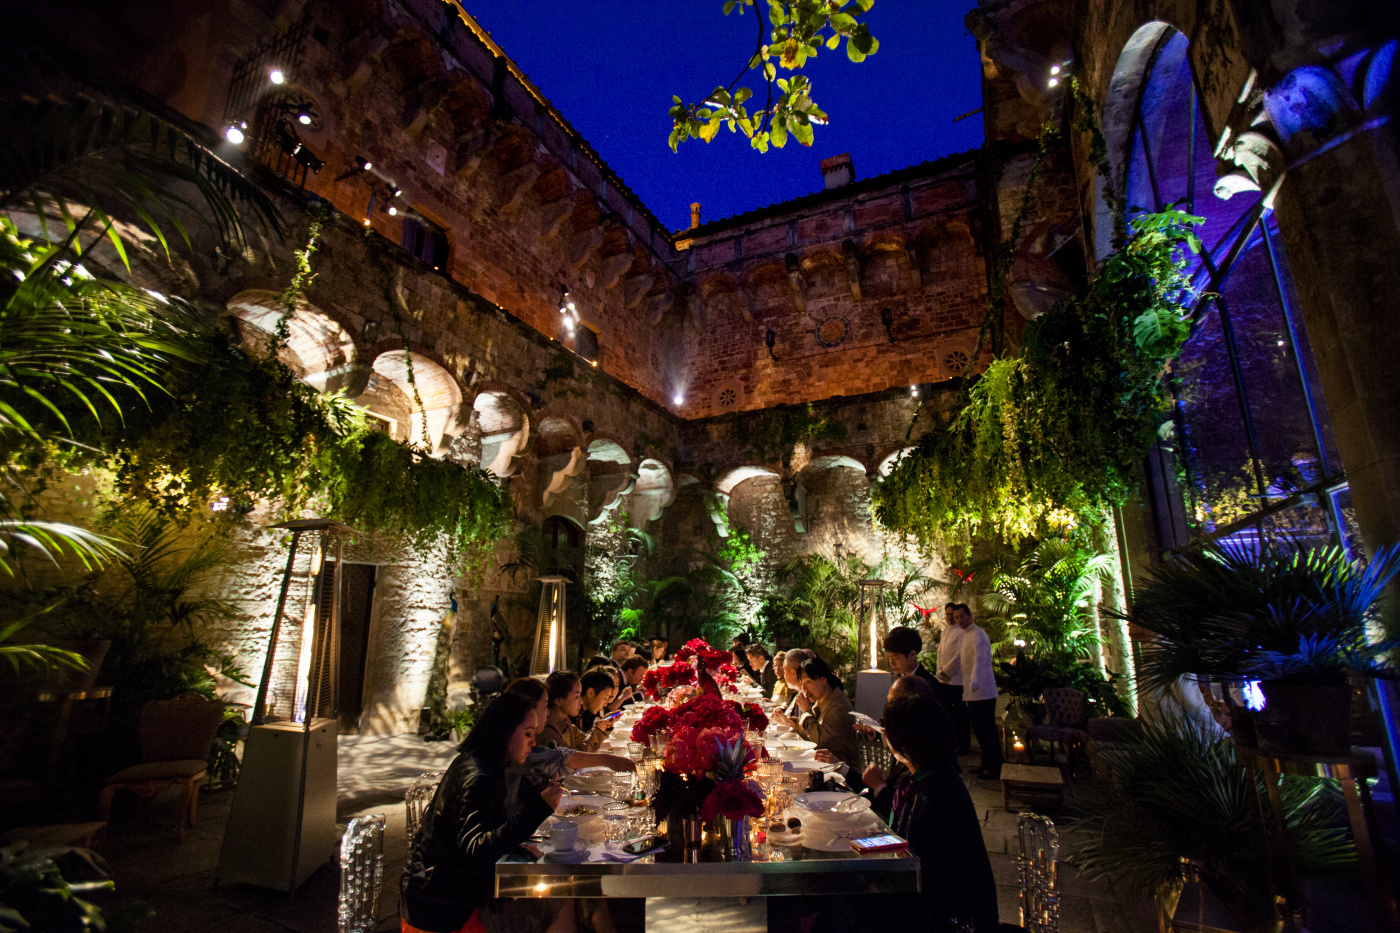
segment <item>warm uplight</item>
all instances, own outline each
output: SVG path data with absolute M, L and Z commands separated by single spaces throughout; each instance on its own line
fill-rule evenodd
M 368 227 L 371 226 L 371 220 L 367 217 L 363 222 L 364 226 Z
M 239 145 L 243 143 L 245 138 L 244 134 L 239 127 L 230 125 L 225 131 L 225 137 L 227 141 L 235 145 Z
M 284 73 L 279 69 L 272 69 L 269 75 L 270 82 L 276 85 L 280 85 L 284 83 L 285 79 Z
M 544 882 L 539 882 L 534 887 L 534 891 L 538 896 L 543 896 L 549 891 L 548 885 Z
M 918 386 L 916 385 L 910 385 L 910 393 L 911 397 L 918 397 L 919 393 Z

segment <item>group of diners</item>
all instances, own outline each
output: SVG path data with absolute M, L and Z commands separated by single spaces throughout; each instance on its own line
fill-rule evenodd
M 918 662 L 923 640 L 913 628 L 892 628 L 882 645 L 894 679 L 882 716 L 883 736 L 895 762 L 887 775 L 877 765 L 860 770 L 860 730 L 875 731 L 857 723 L 842 683 L 824 660 L 808 649 L 791 648 L 773 658 L 762 645 L 735 644 L 746 663 L 741 671 L 778 705 L 772 717 L 816 744 L 818 759 L 840 764 L 852 787 L 870 794 L 875 810 L 921 859 L 921 894 L 786 898 L 769 909 L 770 931 L 885 930 L 891 916 L 901 916 L 900 927 L 942 932 L 970 926 L 981 933 L 998 929 L 995 886 L 974 805 L 958 770 L 959 731 L 967 721 L 983 748 L 982 774 L 1000 764 L 998 743 L 985 737 L 981 726 L 984 678 L 990 677 L 990 645 L 965 608 L 950 604 L 944 642 L 956 626 L 956 651 L 939 649 L 938 672 L 930 672 Z M 616 770 L 636 770 L 631 759 L 597 752 L 612 726 L 605 714 L 639 698 L 637 686 L 651 663 L 637 653 L 614 649 L 612 658 L 595 657 L 581 676 L 567 671 L 515 681 L 483 711 L 442 780 L 413 840 L 400 891 L 403 933 L 456 933 L 460 931 L 555 933 L 642 928 L 645 907 L 626 899 L 494 899 L 495 863 L 522 844 L 560 804 L 562 777 L 576 768 L 600 765 Z M 665 659 L 664 643 L 654 656 Z

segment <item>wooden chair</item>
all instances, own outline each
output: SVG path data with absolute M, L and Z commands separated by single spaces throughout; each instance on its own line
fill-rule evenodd
M 1049 742 L 1051 749 L 1051 762 L 1055 762 L 1055 744 L 1060 743 L 1065 749 L 1067 762 L 1073 772 L 1073 749 L 1083 749 L 1087 738 L 1087 708 L 1086 695 L 1080 691 L 1069 687 L 1044 690 L 1043 697 L 1046 705 L 1047 719 L 1046 724 L 1033 726 L 1029 730 L 1031 761 L 1034 765 L 1034 742 L 1038 739 Z
M 172 784 L 181 784 L 183 792 L 179 820 L 179 837 L 183 839 L 187 826 L 195 826 L 198 783 L 205 775 L 210 748 L 223 716 L 224 705 L 222 700 L 191 696 L 147 703 L 141 710 L 139 728 L 142 762 L 111 775 L 99 797 L 102 821 L 108 821 L 112 799 L 118 789 L 127 788 L 142 798 L 151 798 Z

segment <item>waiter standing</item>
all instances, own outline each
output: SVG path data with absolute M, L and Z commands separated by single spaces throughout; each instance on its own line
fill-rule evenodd
M 967 709 L 963 701 L 962 652 L 961 648 L 963 631 L 958 624 L 958 604 L 950 602 L 944 606 L 945 626 L 940 638 L 937 654 L 938 669 L 936 673 L 940 698 L 953 719 L 956 750 L 957 755 L 966 755 L 970 752 L 971 730 Z

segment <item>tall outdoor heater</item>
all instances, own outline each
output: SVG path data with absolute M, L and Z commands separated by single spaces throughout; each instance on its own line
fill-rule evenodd
M 538 579 L 543 585 L 530 667 L 530 675 L 546 675 L 558 670 L 567 669 L 565 587 L 568 581 L 564 576 L 545 576 Z
M 891 682 L 891 676 L 884 661 L 883 642 L 887 629 L 884 591 L 889 582 L 878 579 L 858 580 L 859 596 L 856 664 L 868 663 L 868 667 L 857 672 L 855 710 L 878 719 L 881 715 Z
M 339 639 L 344 542 L 353 529 L 325 518 L 284 522 L 271 527 L 293 532 L 236 789 L 215 878 L 220 882 L 235 881 L 291 892 L 334 856 L 337 846 L 336 811 Z M 287 612 L 293 577 L 305 582 L 304 598 L 291 600 L 301 607 L 300 618 Z

